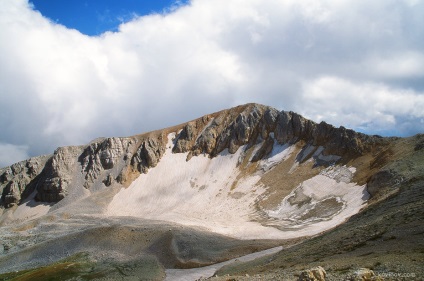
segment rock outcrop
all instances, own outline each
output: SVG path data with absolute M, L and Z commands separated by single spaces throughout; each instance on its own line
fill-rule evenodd
M 300 275 L 299 276 L 298 281 L 325 281 L 326 275 L 326 271 L 320 266 L 314 268 L 302 271 Z
M 367 268 L 362 268 L 360 269 L 359 269 L 353 274 L 349 280 L 354 281 L 381 281 L 384 279 L 379 276 L 375 275 L 374 271 Z
M 149 168 L 157 165 L 165 151 L 165 147 L 163 141 L 163 140 L 151 138 L 148 138 L 141 143 L 141 145 L 133 156 L 131 162 L 132 165 L 140 172 L 146 173 Z
M 402 176 L 398 175 L 395 171 L 391 170 L 382 170 L 373 175 L 369 180 L 367 184 L 367 190 L 370 194 L 371 196 L 375 196 L 380 192 L 387 192 L 388 190 L 392 190 L 399 186 L 404 180 Z
M 35 185 L 36 178 L 44 167 L 49 156 L 38 156 L 12 165 L 12 166 L 0 169 L 0 191 L 1 197 L 0 204 L 8 208 L 20 203 L 21 199 L 24 199 L 31 194 Z
M 56 202 L 62 199 L 67 195 L 68 189 L 68 185 L 71 183 L 75 168 L 79 153 L 81 153 L 82 147 L 61 147 L 56 150 L 51 158 L 47 162 L 40 176 L 40 180 L 37 184 L 37 192 L 36 199 L 45 202 Z
M 300 140 L 308 142 L 315 146 L 325 146 L 324 154 L 344 155 L 354 156 L 358 156 L 364 153 L 374 142 L 377 142 L 382 138 L 377 136 L 370 136 L 347 129 L 343 127 L 337 128 L 324 122 L 318 124 L 310 120 L 308 120 L 293 112 L 284 112 L 284 111 L 279 114 L 276 126 L 275 133 L 276 138 L 279 143 L 294 143 Z
M 272 141 L 268 138 L 273 138 L 280 144 L 303 141 L 316 147 L 321 146 L 325 147 L 323 154 L 341 155 L 350 157 L 359 156 L 369 149 L 372 145 L 381 141 L 382 137 L 365 135 L 343 127 L 337 128 L 324 122 L 318 124 L 293 112 L 279 111 L 273 108 L 256 104 L 249 104 L 220 112 L 215 116 L 206 118 L 210 122 L 189 122 L 178 135 L 175 146 L 174 152 L 190 152 L 190 156 L 205 153 L 214 156 L 226 149 L 231 153 L 235 153 L 240 146 L 248 144 L 252 145 L 267 139 L 265 152 L 272 149 Z
M 267 138 L 274 129 L 276 120 L 279 113 L 276 109 L 256 104 L 249 104 L 247 105 L 238 107 L 220 112 L 214 116 L 208 116 L 201 122 L 196 123 L 192 122 L 187 124 L 179 134 L 176 141 L 174 152 L 190 152 L 188 158 L 204 153 L 211 155 L 213 157 L 226 149 L 231 153 L 235 153 L 240 146 L 247 144 L 252 145 Z
M 115 183 L 126 185 L 140 173 L 147 173 L 150 168 L 156 166 L 165 152 L 168 133 L 177 133 L 172 148 L 173 153 L 187 153 L 187 162 L 191 157 L 206 153 L 212 158 L 228 148 L 229 153 L 234 153 L 242 146 L 247 145 L 247 148 L 260 143 L 260 147 L 252 158 L 253 162 L 268 156 L 276 143 L 283 144 L 287 143 L 292 144 L 301 141 L 308 150 L 320 148 L 321 155 L 337 155 L 331 158 L 333 162 L 343 158 L 347 160 L 351 157 L 359 156 L 381 141 L 381 137 L 364 135 L 342 127 L 336 128 L 324 122 L 318 124 L 292 112 L 279 111 L 271 107 L 255 104 L 248 104 L 205 116 L 179 126 L 172 128 L 127 138 L 105 138 L 96 140 L 85 146 L 62 147 L 57 149 L 51 157 L 35 158 L 15 164 L 0 171 L 1 203 L 4 207 L 10 207 L 18 203 L 29 195 L 31 189 L 37 191 L 36 200 L 47 202 L 56 202 L 64 198 L 72 186 L 81 185 L 86 188 L 110 186 Z M 301 157 L 303 161 L 313 154 L 304 152 Z
M 128 138 L 108 138 L 97 142 L 93 142 L 87 146 L 79 157 L 79 160 L 85 180 L 84 187 L 89 188 L 97 179 L 106 180 L 107 185 L 111 185 L 114 177 L 109 173 L 101 178 L 105 171 L 109 171 L 120 166 L 124 163 L 127 163 L 131 157 L 130 151 L 135 144 L 135 140 Z

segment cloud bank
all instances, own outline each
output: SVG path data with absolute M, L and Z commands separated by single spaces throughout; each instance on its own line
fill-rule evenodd
M 82 144 L 101 136 L 128 136 L 177 124 L 219 110 L 247 102 L 257 102 L 273 106 L 279 109 L 296 111 L 315 121 L 324 120 L 337 126 L 343 126 L 371 134 L 408 136 L 424 131 L 424 1 L 377 0 L 373 1 L 337 0 L 268 0 L 192 0 L 190 4 L 172 10 L 168 13 L 138 17 L 120 26 L 118 32 L 108 32 L 96 37 L 90 37 L 50 21 L 33 9 L 27 0 L 0 0 L 0 166 L 5 166 L 29 156 L 51 153 L 57 146 Z

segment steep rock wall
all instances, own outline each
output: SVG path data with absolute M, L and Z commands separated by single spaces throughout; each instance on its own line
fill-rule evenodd
M 37 176 L 40 174 L 50 156 L 39 156 L 22 161 L 0 170 L 0 206 L 2 205 L 6 207 L 6 208 L 14 206 L 20 203 L 21 199 L 24 199 L 32 193 L 38 180 Z

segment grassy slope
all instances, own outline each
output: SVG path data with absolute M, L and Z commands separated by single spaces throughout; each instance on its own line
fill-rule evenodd
M 145 256 L 136 260 L 128 262 L 106 262 L 98 263 L 94 260 L 90 258 L 88 254 L 84 253 L 79 253 L 68 258 L 44 267 L 21 271 L 8 273 L 0 275 L 0 280 L 28 281 L 47 280 L 123 280 L 128 279 L 132 276 L 138 276 L 138 280 L 163 280 L 165 276 L 164 268 L 160 265 L 155 257 L 151 256 Z

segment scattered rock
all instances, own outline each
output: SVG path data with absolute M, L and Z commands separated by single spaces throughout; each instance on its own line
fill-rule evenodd
M 395 172 L 391 170 L 383 170 L 373 175 L 369 180 L 367 184 L 367 190 L 368 192 L 372 197 L 385 190 L 387 188 L 393 189 L 403 182 L 403 178 Z
M 298 279 L 298 281 L 325 281 L 326 275 L 326 271 L 320 266 L 307 270 L 302 271 Z
M 352 281 L 377 281 L 384 280 L 380 277 L 375 275 L 375 273 L 371 270 L 367 268 L 361 268 L 357 270 L 350 279 Z
M 5 251 L 9 251 L 12 247 L 12 245 L 8 243 L 4 243 L 2 246 L 2 247 L 4 250 Z

